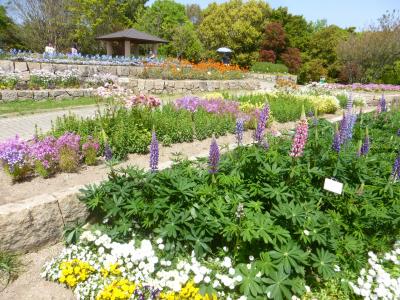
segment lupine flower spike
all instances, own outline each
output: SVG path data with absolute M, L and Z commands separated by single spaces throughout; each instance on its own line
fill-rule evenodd
M 391 174 L 394 181 L 398 181 L 400 178 L 400 152 L 399 152 L 394 163 L 392 171 L 392 174 Z
M 340 152 L 341 145 L 340 140 L 340 134 L 338 126 L 338 123 L 336 123 L 336 126 L 333 141 L 332 146 L 332 150 L 333 150 L 338 153 Z
M 113 155 L 112 150 L 109 144 L 107 142 L 104 147 L 104 157 L 106 161 L 108 161 L 112 160 Z
M 218 146 L 214 135 L 213 135 L 210 147 L 209 154 L 209 172 L 210 174 L 214 174 L 218 172 L 218 168 L 220 157 L 219 147 Z
M 344 111 L 343 113 L 342 120 L 340 122 L 340 143 L 341 145 L 345 143 L 347 136 L 348 121 L 348 117 Z
M 260 145 L 262 142 L 264 137 L 264 133 L 267 121 L 268 121 L 269 117 L 270 109 L 268 104 L 265 104 L 265 105 L 261 111 L 260 115 L 259 116 L 257 127 L 255 133 L 255 141 L 259 143 Z
M 298 123 L 292 146 L 291 153 L 290 151 L 290 156 L 295 157 L 301 157 L 303 153 L 305 145 L 307 141 L 308 133 L 308 126 L 307 119 L 304 112 L 304 108 L 303 106 L 301 117 Z
M 380 112 L 386 112 L 387 110 L 386 100 L 384 96 L 384 94 L 382 94 L 382 96 L 379 102 L 380 110 Z
M 243 138 L 244 124 L 244 120 L 242 118 L 238 118 L 240 119 L 237 119 L 236 124 L 235 134 L 236 134 L 237 145 L 240 146 L 242 144 Z
M 369 153 L 370 145 L 370 140 L 368 132 L 368 128 L 366 128 L 366 130 L 365 137 L 360 150 L 360 154 L 363 155 L 367 155 L 368 151 Z
M 150 147 L 150 166 L 151 172 L 157 172 L 158 168 L 159 156 L 159 144 L 154 129 L 153 129 L 151 142 Z

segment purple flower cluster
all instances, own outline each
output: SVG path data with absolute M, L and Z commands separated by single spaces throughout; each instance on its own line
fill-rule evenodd
M 175 100 L 174 106 L 179 109 L 184 109 L 189 111 L 194 112 L 201 108 L 210 113 L 220 114 L 224 114 L 228 113 L 229 114 L 238 115 L 240 112 L 239 106 L 239 102 L 229 100 L 219 99 L 202 99 L 198 97 L 194 96 L 185 96 L 185 97 Z
M 48 136 L 43 139 L 35 141 L 35 143 L 31 146 L 30 151 L 31 157 L 36 163 L 40 163 L 43 168 L 47 170 L 53 169 L 57 163 L 58 157 L 58 151 L 56 147 L 56 139 L 52 136 Z
M 384 94 L 382 94 L 382 97 L 380 99 L 378 103 L 377 110 L 378 113 L 386 112 L 387 111 L 387 107 L 386 100 L 384 96 Z
M 78 152 L 80 148 L 80 140 L 81 140 L 80 136 L 75 134 L 76 133 L 68 132 L 66 133 L 57 139 L 56 144 L 56 148 L 60 151 L 61 149 L 65 149 L 65 148 Z
M 107 142 L 104 147 L 104 157 L 106 161 L 108 161 L 112 160 L 113 156 L 112 150 L 109 144 Z
M 12 174 L 16 168 L 20 168 L 24 167 L 27 163 L 27 159 L 29 158 L 29 147 L 28 143 L 22 140 L 17 136 L 13 138 L 9 139 L 4 142 L 0 144 L 0 159 L 4 167 L 7 167 Z
M 261 144 L 264 138 L 264 134 L 267 122 L 269 118 L 270 110 L 270 108 L 267 102 L 261 111 L 259 116 L 257 125 L 254 138 L 255 138 L 255 141 Z
M 241 118 L 240 118 L 236 120 L 236 125 L 235 132 L 237 144 L 239 146 L 241 145 L 243 140 L 244 124 L 244 120 Z
M 357 119 L 357 115 L 350 112 L 343 112 L 343 116 L 341 121 L 340 124 L 340 144 L 342 145 L 346 143 L 348 141 L 352 139 L 353 129 Z
M 296 132 L 294 138 L 291 151 L 290 156 L 294 157 L 298 157 L 302 156 L 306 142 L 307 142 L 308 132 L 308 126 L 307 119 L 305 116 L 304 111 L 304 107 L 301 118 L 302 119 L 300 119 L 296 128 Z
M 340 140 L 340 134 L 338 126 L 336 125 L 335 133 L 334 136 L 332 146 L 332 150 L 333 150 L 338 153 L 340 152 L 341 145 Z
M 396 181 L 400 179 L 400 153 L 399 153 L 396 158 L 393 166 L 392 173 L 393 174 L 391 174 L 394 180 Z
M 220 157 L 220 153 L 219 148 L 216 141 L 215 137 L 213 136 L 210 147 L 209 154 L 209 172 L 210 174 L 214 174 L 218 172 L 218 168 Z
M 357 90 L 376 91 L 400 91 L 400 85 L 382 84 L 377 84 L 373 83 L 367 84 L 355 83 L 350 85 L 340 84 L 328 84 L 327 87 L 329 89 L 348 89 Z
M 369 153 L 370 145 L 370 140 L 368 132 L 368 128 L 366 128 L 366 134 L 361 147 L 360 150 L 360 155 L 367 155 L 368 151 Z
M 159 152 L 159 144 L 156 135 L 155 131 L 153 129 L 152 136 L 150 147 L 150 166 L 151 172 L 155 172 L 158 170 Z

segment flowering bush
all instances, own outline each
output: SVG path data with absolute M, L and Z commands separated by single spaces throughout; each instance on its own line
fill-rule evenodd
M 55 173 L 58 163 L 58 158 L 59 154 L 56 145 L 56 139 L 52 136 L 48 136 L 41 140 L 35 140 L 33 144 L 30 147 L 30 155 L 33 160 L 34 165 L 36 173 L 45 178 L 46 178 Z
M 153 108 L 157 107 L 161 105 L 161 103 L 160 99 L 154 96 L 148 96 L 141 94 L 137 95 L 129 96 L 124 99 L 126 108 L 131 108 L 137 106 L 145 107 L 149 108 Z
M 89 85 L 90 86 L 102 86 L 116 84 L 118 80 L 118 76 L 107 73 L 100 73 L 98 74 L 94 74 L 91 76 L 87 78 L 86 77 L 85 83 Z
M 239 113 L 239 103 L 234 101 L 226 100 L 222 98 L 210 99 L 202 99 L 196 96 L 186 96 L 175 100 L 174 104 L 176 108 L 181 109 L 185 109 L 191 112 L 194 112 L 201 108 L 210 113 L 220 114 L 224 114 L 226 113 L 236 115 Z
M 56 148 L 58 152 L 59 158 L 59 166 L 62 171 L 69 172 L 73 172 L 77 171 L 79 164 L 80 158 L 79 154 L 80 146 L 80 136 L 70 132 L 69 131 L 56 140 Z
M 107 235 L 98 230 L 83 232 L 77 244 L 67 247 L 59 256 L 47 263 L 43 268 L 42 276 L 52 281 L 58 282 L 74 289 L 77 299 L 182 299 L 191 300 L 238 299 L 235 288 L 244 279 L 232 265 L 232 259 L 226 256 L 222 260 L 218 258 L 211 258 L 207 260 L 199 259 L 193 254 L 187 258 L 178 257 L 173 259 L 168 259 L 168 253 L 162 238 L 157 238 L 153 243 L 149 240 L 138 238 L 135 234 L 131 234 L 131 240 L 125 244 L 114 241 Z
M 11 73 L 5 72 L 0 70 L 0 90 L 3 89 L 14 89 L 20 79 L 20 77 L 18 73 Z
M 400 91 L 400 85 L 382 84 L 371 83 L 367 84 L 356 83 L 352 84 L 325 84 L 324 86 L 325 88 L 330 90 L 335 89 L 348 89 L 354 90 L 375 91 Z
M 80 74 L 78 70 L 72 70 L 58 71 L 54 73 L 47 70 L 33 70 L 30 75 L 29 86 L 34 89 L 43 88 L 47 89 L 50 88 L 55 88 L 56 86 L 67 87 L 76 87 L 80 85 Z
M 82 152 L 85 164 L 90 165 L 95 165 L 98 152 L 100 147 L 98 141 L 94 140 L 91 136 L 89 136 L 87 141 L 82 145 Z
M 11 175 L 13 181 L 17 181 L 23 179 L 29 174 L 31 170 L 31 166 L 29 160 L 29 148 L 28 143 L 22 140 L 17 136 L 15 138 L 11 138 L 1 143 L 0 144 L 0 160 L 4 169 L 7 173 Z

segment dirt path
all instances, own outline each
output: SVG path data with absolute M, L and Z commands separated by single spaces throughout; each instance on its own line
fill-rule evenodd
M 55 283 L 47 281 L 40 277 L 41 269 L 44 263 L 48 261 L 59 254 L 63 247 L 62 243 L 43 249 L 37 252 L 27 254 L 22 257 L 22 262 L 24 265 L 24 272 L 4 290 L 0 294 L 0 299 L 3 300 L 71 300 L 75 299 L 73 292 Z

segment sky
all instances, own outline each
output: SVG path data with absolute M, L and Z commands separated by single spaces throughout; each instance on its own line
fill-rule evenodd
M 309 21 L 314 21 L 320 19 L 327 19 L 328 24 L 335 24 L 341 27 L 346 27 L 355 26 L 359 31 L 376 20 L 386 12 L 386 11 L 395 9 L 400 10 L 400 0 L 266 0 L 272 8 L 276 8 L 280 6 L 284 6 L 288 7 L 290 13 L 298 15 L 302 15 Z M 210 3 L 215 2 L 220 3 L 226 1 L 220 0 L 174 0 L 183 4 L 198 3 L 203 9 Z M 147 4 L 151 4 L 155 0 L 150 0 Z

